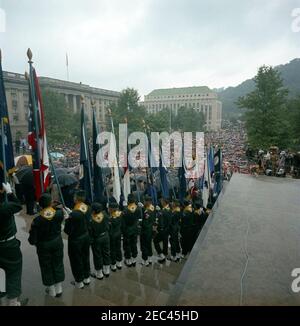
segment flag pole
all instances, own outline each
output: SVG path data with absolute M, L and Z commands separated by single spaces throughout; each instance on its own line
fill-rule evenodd
M 32 59 L 33 55 L 31 49 L 29 48 L 27 52 L 27 56 L 29 60 L 28 62 L 29 64 L 30 72 L 28 78 L 29 83 L 30 87 L 31 97 L 32 99 L 34 123 L 35 132 L 37 147 L 37 156 L 39 173 L 40 177 L 40 181 L 41 193 L 45 192 L 44 191 L 44 184 L 42 175 L 41 170 L 41 165 L 40 158 L 41 160 L 40 145 L 40 140 L 38 132 L 39 132 L 38 127 L 38 122 L 37 109 L 36 104 L 37 106 L 37 101 L 34 90 L 33 65 L 32 67 L 33 62 Z
M 95 121 L 95 125 L 97 134 L 97 136 L 99 132 L 98 128 L 98 124 L 96 123 L 95 110 L 95 103 L 93 100 L 91 103 L 93 110 L 93 118 Z M 104 179 L 103 177 L 103 173 L 101 173 L 102 182 L 104 186 L 106 194 L 108 205 L 109 203 L 109 193 L 107 188 L 107 184 Z M 94 152 L 93 154 L 95 154 Z
M 81 102 L 83 113 L 83 122 L 85 135 L 86 143 L 85 145 L 86 155 L 88 163 L 88 174 L 90 186 L 91 192 L 91 200 L 93 203 L 94 199 L 94 198 L 92 186 L 92 181 L 91 168 L 90 155 L 88 150 L 89 148 L 89 144 L 87 136 L 87 131 L 86 127 L 84 111 L 85 105 L 85 103 L 83 95 L 81 95 Z
M 108 112 L 108 114 L 110 118 L 112 132 L 115 138 L 114 120 L 113 122 L 113 119 L 111 110 L 109 107 Z M 118 170 L 119 168 L 119 160 L 117 148 L 115 148 L 116 155 L 117 165 Z M 119 177 L 119 182 L 121 187 L 121 183 L 122 185 L 120 178 L 120 174 Z M 116 143 L 116 137 L 115 139 L 115 145 Z M 114 176 L 115 178 L 115 175 Z
M 67 75 L 67 81 L 69 81 L 69 64 L 68 53 L 66 53 L 66 61 Z
M 7 181 L 7 177 L 6 173 L 7 173 L 6 163 L 6 159 L 5 142 L 4 124 L 4 119 L 2 116 L 1 121 L 1 141 L 2 145 L 3 161 L 3 179 L 5 184 Z M 7 202 L 7 195 L 5 191 L 4 196 L 5 202 Z

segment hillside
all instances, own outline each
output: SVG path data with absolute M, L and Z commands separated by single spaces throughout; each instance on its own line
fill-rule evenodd
M 235 103 L 240 96 L 243 96 L 250 92 L 254 90 L 254 82 L 251 78 L 242 83 L 236 87 L 230 87 L 218 93 L 220 99 L 223 103 L 223 116 L 226 117 L 239 114 L 240 111 L 237 107 Z M 290 97 L 294 97 L 300 94 L 300 59 L 295 59 L 287 64 L 274 67 L 279 71 L 284 82 L 284 86 L 288 88 Z

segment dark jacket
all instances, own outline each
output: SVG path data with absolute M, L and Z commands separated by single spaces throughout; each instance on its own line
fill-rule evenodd
M 63 210 L 56 210 L 52 208 L 47 208 L 42 210 L 39 216 L 38 216 L 33 220 L 29 234 L 29 238 L 28 240 L 31 245 L 37 245 L 37 246 L 41 243 L 51 241 L 61 236 L 61 225 L 64 219 Z
M 9 194 L 7 197 L 8 201 L 6 202 L 2 202 L 0 205 L 0 241 L 8 239 L 16 235 L 17 231 L 15 221 L 14 215 L 22 210 L 22 206 L 18 200 L 13 194 Z
M 65 225 L 64 232 L 69 236 L 69 240 L 75 240 L 83 236 L 84 235 L 88 234 L 88 225 L 91 221 L 91 212 L 89 206 L 83 203 L 75 205 L 74 209 L 70 215 L 70 217 L 66 220 Z
M 104 234 L 109 231 L 109 220 L 108 215 L 104 212 L 102 212 L 94 216 L 92 216 L 92 220 L 89 224 L 88 227 L 90 238 L 92 243 L 96 241 L 97 241 L 98 238 Z

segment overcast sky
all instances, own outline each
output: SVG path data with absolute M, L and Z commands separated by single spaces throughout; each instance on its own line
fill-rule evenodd
M 139 89 L 140 95 L 144 95 L 157 88 L 206 85 L 212 88 L 234 86 L 255 75 L 258 67 L 263 64 L 276 65 L 286 63 L 300 55 L 300 33 L 293 32 L 291 26 L 294 19 L 291 15 L 293 9 L 300 7 L 300 1 L 290 0 L 129 0 L 0 0 L 0 7 L 6 12 L 6 31 L 0 34 L 0 46 L 3 52 L 3 66 L 5 70 L 23 73 L 27 67 L 26 49 L 31 46 L 34 57 L 34 62 L 39 75 L 62 79 L 66 79 L 66 51 L 69 56 L 70 81 L 87 83 L 92 86 L 116 90 L 120 90 L 128 86 Z

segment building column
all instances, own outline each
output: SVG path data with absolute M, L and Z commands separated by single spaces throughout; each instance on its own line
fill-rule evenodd
M 67 108 L 69 108 L 69 101 L 68 94 L 64 94 L 65 98 L 65 103 L 66 101 Z
M 76 95 L 73 95 L 73 111 L 75 115 L 77 112 L 77 100 Z

